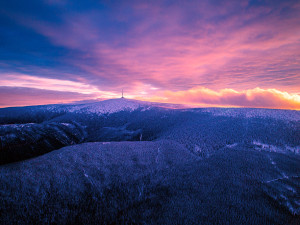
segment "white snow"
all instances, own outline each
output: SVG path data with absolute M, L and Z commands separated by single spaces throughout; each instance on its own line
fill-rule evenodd
M 159 103 L 142 101 L 124 98 L 119 98 L 117 99 L 112 99 L 101 101 L 83 104 L 58 105 L 52 105 L 46 106 L 46 110 L 54 112 L 62 112 L 62 111 L 79 113 L 96 114 L 100 115 L 104 114 L 108 114 L 123 111 L 133 111 L 139 109 L 142 111 L 150 110 L 152 107 L 171 108 L 177 108 L 180 106 L 175 104 Z
M 227 144 L 226 147 L 229 148 L 233 148 L 237 146 L 238 144 L 239 143 L 235 143 L 231 144 Z
M 27 123 L 25 124 L 5 124 L 0 126 L 3 128 L 16 128 L 31 127 L 29 126 L 36 124 L 34 123 Z
M 112 113 L 122 111 L 133 111 L 143 106 L 142 104 L 136 101 L 132 100 L 128 100 L 124 98 L 119 98 L 121 99 L 115 99 L 107 100 L 95 103 L 92 103 L 77 105 L 74 106 L 69 109 L 70 112 L 89 113 L 101 114 Z
M 263 143 L 259 141 L 255 140 L 251 143 L 257 147 L 257 150 L 263 150 L 271 152 L 284 153 L 290 152 L 292 153 L 299 154 L 300 152 L 300 146 L 291 147 L 286 145 L 287 146 L 282 147 L 269 144 Z
M 216 116 L 236 117 L 249 118 L 270 118 L 287 121 L 300 121 L 300 111 L 292 110 L 269 109 L 252 108 L 204 108 L 199 111 L 210 113 Z
M 195 145 L 194 152 L 197 153 L 201 153 L 202 151 L 202 149 L 197 145 Z

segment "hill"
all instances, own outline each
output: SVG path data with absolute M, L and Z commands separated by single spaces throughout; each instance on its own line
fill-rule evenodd
M 288 110 L 207 108 L 191 109 L 178 109 L 178 105 L 159 104 L 126 99 L 114 99 L 100 102 L 66 105 L 50 105 L 0 109 L 0 163 L 0 224 L 73 224 L 77 222 L 84 224 L 300 224 L 299 216 L 300 154 L 300 112 Z

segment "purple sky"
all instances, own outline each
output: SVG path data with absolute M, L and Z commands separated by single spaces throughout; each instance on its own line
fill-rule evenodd
M 11 0 L 0 2 L 0 107 L 58 103 L 99 98 L 103 99 L 119 97 L 123 87 L 125 91 L 125 97 L 156 101 L 188 104 L 198 106 L 226 106 L 300 109 L 300 1 L 221 1 L 217 0 L 195 1 L 110 1 L 34 0 Z

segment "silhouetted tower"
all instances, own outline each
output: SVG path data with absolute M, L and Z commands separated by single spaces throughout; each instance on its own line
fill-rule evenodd
M 122 98 L 124 98 L 123 93 L 123 88 L 122 91 Z

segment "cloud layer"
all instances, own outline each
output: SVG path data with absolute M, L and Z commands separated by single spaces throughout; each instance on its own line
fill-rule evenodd
M 26 88 L 56 92 L 61 96 L 65 93 L 78 93 L 77 100 L 85 99 L 86 95 L 96 98 L 110 98 L 118 96 L 123 87 L 126 91 L 126 95 L 133 98 L 177 101 L 176 103 L 202 104 L 220 106 L 269 107 L 299 109 L 298 100 L 300 91 L 300 1 L 249 1 L 245 0 L 237 1 L 206 0 L 202 1 L 111 1 L 31 0 L 30 4 L 22 1 L 13 0 L 0 2 L 0 45 L 0 86 Z
M 79 100 L 87 100 L 92 98 L 92 95 L 87 95 L 73 92 L 55 91 L 30 88 L 12 87 L 8 87 L 0 86 L 0 108 L 18 106 L 25 106 L 38 105 L 49 104 L 66 103 L 70 103 Z
M 270 108 L 289 109 L 300 110 L 300 96 L 296 94 L 290 94 L 286 92 L 282 92 L 275 89 L 263 89 L 259 88 L 251 89 L 244 91 L 236 91 L 232 89 L 223 89 L 219 91 L 213 91 L 213 90 L 201 87 L 196 87 L 186 91 L 171 92 L 173 91 L 166 91 L 153 99 L 153 100 L 174 103 L 183 102 L 192 106 L 211 106 L 234 107 L 240 107 L 263 108 Z M 158 96 L 164 96 L 162 98 Z

